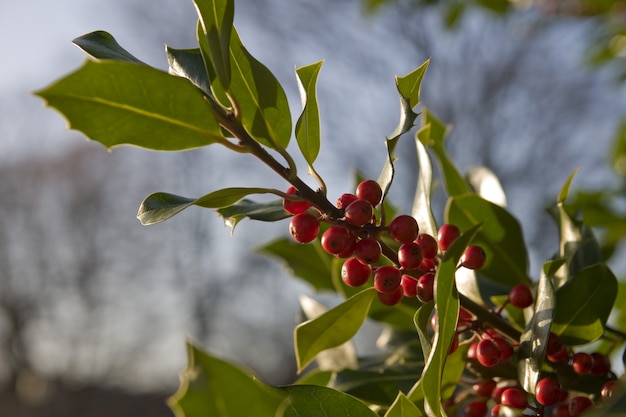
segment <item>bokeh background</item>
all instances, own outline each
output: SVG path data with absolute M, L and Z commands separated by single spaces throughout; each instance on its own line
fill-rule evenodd
M 282 189 L 287 185 L 257 161 L 213 147 L 179 153 L 155 153 L 128 147 L 108 151 L 66 127 L 65 121 L 31 94 L 79 66 L 85 58 L 70 40 L 93 30 L 108 30 L 128 50 L 149 64 L 166 70 L 164 46 L 194 47 L 196 14 L 192 1 L 162 0 L 28 0 L 0 1 L 1 60 L 0 93 L 0 417 L 42 416 L 171 416 L 163 400 L 177 388 L 179 371 L 185 366 L 185 340 L 191 338 L 213 352 L 251 368 L 268 383 L 279 384 L 294 380 L 292 333 L 298 314 L 298 294 L 314 295 L 310 287 L 292 280 L 279 264 L 256 253 L 255 248 L 286 233 L 287 224 L 240 223 L 233 236 L 216 213 L 195 207 L 162 224 L 143 228 L 134 217 L 141 200 L 155 190 L 195 197 L 226 186 L 271 186 Z M 467 7 L 461 17 L 449 1 L 391 1 L 370 12 L 363 1 L 351 0 L 236 0 L 235 23 L 248 49 L 274 72 L 287 91 L 295 115 L 301 110 L 293 68 L 325 59 L 318 85 L 323 141 L 317 167 L 328 183 L 330 200 L 353 190 L 354 169 L 376 179 L 384 159 L 384 139 L 396 125 L 400 107 L 393 79 L 432 59 L 422 87 L 422 102 L 452 127 L 448 148 L 461 169 L 484 164 L 497 174 L 506 190 L 509 208 L 523 224 L 534 274 L 557 249 L 557 230 L 546 210 L 573 169 L 580 168 L 574 189 L 608 189 L 622 185 L 608 158 L 626 111 L 626 87 L 619 79 L 626 38 L 613 37 L 610 45 L 616 57 L 607 66 L 590 66 L 590 50 L 606 35 L 607 17 L 566 8 L 572 1 L 515 2 L 505 15 L 480 7 Z M 415 187 L 415 155 L 409 135 L 400 143 L 397 179 L 390 198 L 408 212 Z M 612 265 L 621 277 L 626 267 L 616 256 Z M 441 200 L 436 215 L 441 218 Z

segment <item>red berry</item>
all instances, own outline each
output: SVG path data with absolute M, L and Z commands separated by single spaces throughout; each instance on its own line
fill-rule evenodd
M 400 265 L 405 269 L 409 270 L 418 268 L 423 260 L 423 256 L 421 247 L 417 244 L 413 242 L 402 244 L 398 250 L 398 261 Z
M 611 363 L 609 357 L 605 355 L 598 352 L 593 352 L 591 355 L 593 363 L 592 370 L 591 368 L 591 373 L 595 375 L 604 375 L 608 374 L 611 370 Z
M 434 237 L 429 234 L 425 233 L 419 233 L 415 241 L 421 248 L 423 253 L 423 257 L 427 259 L 431 259 L 435 258 L 438 252 L 439 247 L 437 241 Z
M 388 306 L 392 306 L 398 304 L 402 299 L 404 295 L 402 287 L 398 287 L 395 291 L 391 292 L 383 293 L 378 292 L 377 294 L 379 299 L 382 304 Z
M 306 200 L 296 201 L 287 199 L 283 199 L 283 207 L 285 211 L 291 214 L 299 214 L 304 212 L 311 206 L 310 202 Z M 291 186 L 286 190 L 286 194 L 292 195 L 296 195 L 299 193 L 295 187 Z
M 384 266 L 378 267 L 374 273 L 374 286 L 377 291 L 381 293 L 392 293 L 396 291 L 400 286 L 401 282 L 401 274 L 400 270 L 392 266 L 386 265 Z
M 603 385 L 601 389 L 601 396 L 604 401 L 605 399 L 605 401 L 614 397 L 616 393 L 617 388 L 616 383 L 617 385 L 617 380 L 610 380 L 603 384 Z
M 356 243 L 355 252 L 356 257 L 363 263 L 368 264 L 372 264 L 377 262 L 380 258 L 382 253 L 382 249 L 380 244 L 377 240 L 370 238 L 363 238 Z
M 354 226 L 360 227 L 372 221 L 373 209 L 372 204 L 367 201 L 363 199 L 357 199 L 350 203 L 345 209 L 345 216 L 346 222 Z
M 562 343 L 559 336 L 551 332 L 547 341 L 546 350 L 546 356 L 548 360 L 555 363 L 560 362 L 568 358 L 568 354 L 567 349 Z
M 466 404 L 463 409 L 463 416 L 468 417 L 484 417 L 487 411 L 487 405 L 485 401 L 481 400 L 475 400 Z
M 495 366 L 499 362 L 500 358 L 500 351 L 497 345 L 493 340 L 489 339 L 482 339 L 478 344 L 476 348 L 476 357 L 479 363 L 486 367 Z
M 358 259 L 353 257 L 345 261 L 342 267 L 341 271 L 341 275 L 342 279 L 346 285 L 353 287 L 359 287 L 367 282 L 371 274 L 372 270 L 371 266 L 361 263 Z
M 500 404 L 495 404 L 492 408 L 490 412 L 490 417 L 499 417 L 500 409 Z
M 356 245 L 357 241 L 356 242 L 356 238 L 353 234 L 353 237 L 350 242 L 346 249 L 339 253 L 338 254 L 334 254 L 335 257 L 340 258 L 348 258 L 355 254 Z
M 321 241 L 322 246 L 325 251 L 331 254 L 338 254 L 348 249 L 354 239 L 353 234 L 345 227 L 337 225 L 333 225 L 322 234 Z
M 290 222 L 289 229 L 290 233 L 294 240 L 300 243 L 307 243 L 313 241 L 318 236 L 320 224 L 317 217 L 307 212 L 294 215 Z
M 347 208 L 347 206 L 358 198 L 356 195 L 348 193 L 343 193 L 338 199 L 336 203 L 336 206 L 340 209 L 344 208 L 343 209 Z
M 458 349 L 459 343 L 459 338 L 458 334 L 455 334 L 450 346 L 448 353 L 448 354 L 452 354 L 453 353 Z
M 556 404 L 560 400 L 562 389 L 560 384 L 555 380 L 547 377 L 540 380 L 537 384 L 535 390 L 535 396 L 538 403 L 545 406 L 550 406 Z
M 447 250 L 454 240 L 459 237 L 461 233 L 459 227 L 449 224 L 443 224 L 439 229 L 437 239 L 439 247 L 443 250 Z
M 491 395 L 492 400 L 497 403 L 501 403 L 501 398 L 502 394 L 506 389 L 511 388 L 508 386 L 496 386 L 493 391 Z
M 422 275 L 418 278 L 417 287 L 417 296 L 421 302 L 427 302 L 431 301 L 434 297 L 434 286 L 435 274 L 431 272 Z
M 438 264 L 436 258 L 431 259 L 425 258 L 424 258 L 422 262 L 419 266 L 419 268 L 423 271 L 434 271 L 436 268 Z
M 497 384 L 495 380 L 492 379 L 488 379 L 478 384 L 474 384 L 473 387 L 474 392 L 479 396 L 488 398 L 491 397 L 492 393 L 496 387 Z
M 406 243 L 413 242 L 417 237 L 419 229 L 417 222 L 411 215 L 399 215 L 390 222 L 388 226 L 388 233 L 393 239 L 400 243 Z
M 501 399 L 501 404 L 514 408 L 519 409 L 524 409 L 527 405 L 526 392 L 518 388 L 507 388 L 502 392 Z
M 401 285 L 404 292 L 404 296 L 411 297 L 415 297 L 417 294 L 417 285 L 418 281 L 414 277 L 404 274 L 401 278 Z
M 563 404 L 556 406 L 552 411 L 552 417 L 571 417 L 570 413 L 569 412 L 569 405 L 567 404 Z
M 585 352 L 576 352 L 572 357 L 572 367 L 574 371 L 578 374 L 583 375 L 591 373 L 593 366 L 593 359 L 591 355 Z
M 460 260 L 460 265 L 466 268 L 474 270 L 479 269 L 484 265 L 486 259 L 486 255 L 484 251 L 481 247 L 477 246 L 468 246 L 465 250 Z
M 570 399 L 569 404 L 569 412 L 571 416 L 577 416 L 581 414 L 593 405 L 592 401 L 588 397 L 582 396 L 577 396 Z
M 464 308 L 460 307 L 459 314 L 457 326 L 458 327 L 470 324 L 474 319 L 474 316 L 468 311 Z
M 377 181 L 371 180 L 364 180 L 357 186 L 356 191 L 356 195 L 358 198 L 366 200 L 370 202 L 372 206 L 376 206 L 381 201 L 382 195 L 382 190 L 380 186 Z
M 521 309 L 528 307 L 533 303 L 533 297 L 532 292 L 529 286 L 524 284 L 518 284 L 511 289 L 509 293 L 509 302 L 514 306 Z
M 492 339 L 496 344 L 497 345 L 500 352 L 500 360 L 506 360 L 510 358 L 513 354 L 514 350 L 511 344 L 503 338 L 498 336 L 497 336 Z

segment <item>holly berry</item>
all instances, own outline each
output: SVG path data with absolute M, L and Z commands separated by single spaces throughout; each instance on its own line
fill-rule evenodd
M 356 195 L 359 199 L 363 199 L 368 201 L 372 206 L 376 206 L 381 201 L 382 195 L 382 190 L 380 186 L 377 181 L 371 180 L 365 180 L 358 184 L 356 191 Z
M 552 417 L 571 417 L 570 413 L 569 412 L 569 405 L 567 404 L 563 404 L 556 406 L 552 411 Z
M 435 258 L 438 252 L 439 247 L 437 241 L 434 237 L 429 234 L 425 233 L 420 233 L 414 241 L 422 248 L 423 257 L 427 259 L 431 259 Z
M 373 208 L 370 202 L 363 199 L 356 199 L 348 205 L 345 209 L 345 216 L 346 222 L 354 226 L 360 227 L 370 222 L 372 218 L 373 214 Z
M 403 289 L 400 285 L 396 290 L 391 292 L 378 292 L 377 294 L 379 299 L 381 303 L 387 306 L 392 306 L 398 304 L 402 299 L 404 295 Z
M 318 218 L 310 213 L 306 212 L 294 215 L 290 222 L 289 229 L 290 233 L 294 240 L 300 243 L 307 243 L 313 241 L 318 236 L 320 225 Z
M 486 259 L 486 255 L 484 251 L 481 247 L 477 246 L 468 246 L 465 250 L 460 260 L 460 265 L 466 268 L 474 270 L 479 269 L 484 265 Z
M 492 339 L 496 344 L 497 345 L 500 352 L 500 360 L 506 360 L 510 358 L 513 354 L 514 350 L 512 346 L 508 341 L 503 338 L 499 336 L 497 336 L 492 338 Z
M 364 238 L 359 240 L 356 244 L 355 249 L 355 254 L 358 259 L 363 263 L 368 264 L 372 264 L 377 262 L 380 258 L 382 253 L 382 249 L 380 244 L 377 240 L 370 238 Z
M 522 309 L 531 306 L 534 300 L 531 290 L 529 286 L 524 284 L 518 284 L 512 288 L 509 292 L 509 300 L 510 304 L 518 308 Z
M 483 400 L 475 400 L 466 404 L 463 409 L 463 416 L 468 417 L 484 417 L 487 411 L 487 403 Z
M 570 399 L 568 408 L 571 416 L 577 416 L 581 414 L 593 405 L 592 401 L 588 397 L 582 396 L 577 396 Z
M 400 270 L 393 266 L 386 265 L 377 268 L 374 273 L 374 286 L 377 291 L 381 293 L 392 293 L 396 291 L 400 286 L 401 282 L 401 274 Z
M 503 391 L 500 399 L 500 403 L 507 406 L 518 409 L 524 409 L 527 405 L 526 392 L 518 388 L 508 388 Z
M 439 229 L 437 239 L 439 247 L 443 250 L 447 250 L 454 240 L 459 237 L 461 233 L 459 228 L 457 226 L 449 224 L 443 224 Z
M 423 271 L 434 271 L 436 268 L 438 264 L 436 258 L 431 259 L 425 258 L 424 258 L 419 266 L 419 268 Z
M 408 243 L 405 243 L 401 245 L 397 252 L 399 264 L 405 269 L 409 270 L 418 268 L 423 260 L 423 256 L 421 247 L 417 243 L 412 242 Z
M 604 375 L 608 374 L 611 370 L 611 363 L 609 358 L 605 355 L 598 352 L 591 353 L 593 365 L 591 371 L 592 374 L 597 375 Z
M 401 278 L 401 285 L 404 292 L 404 296 L 411 297 L 417 297 L 417 286 L 418 280 L 413 277 L 409 275 L 404 274 Z
M 497 384 L 495 380 L 491 379 L 486 380 L 481 382 L 473 385 L 473 391 L 479 396 L 487 398 L 491 397 L 492 393 L 496 387 Z
M 554 363 L 561 362 L 568 359 L 569 355 L 566 347 L 562 343 L 559 336 L 551 332 L 548 339 L 546 347 L 546 358 L 550 361 Z
M 341 272 L 341 276 L 344 283 L 349 286 L 353 287 L 357 287 L 361 286 L 367 282 L 371 274 L 372 270 L 371 266 L 366 264 L 361 263 L 357 258 L 353 257 L 345 261 L 342 267 Z
M 580 375 L 583 375 L 591 373 L 594 364 L 593 359 L 591 355 L 585 352 L 576 352 L 572 357 L 572 367 L 575 372 Z
M 411 215 L 399 215 L 390 222 L 388 226 L 388 233 L 393 239 L 400 243 L 406 243 L 413 242 L 417 237 L 419 229 L 417 222 Z
M 615 395 L 616 389 L 616 385 L 617 381 L 615 380 L 610 380 L 603 384 L 603 385 L 601 389 L 601 395 L 602 399 L 606 401 L 606 400 L 610 399 Z
M 304 200 L 296 201 L 285 198 L 283 201 L 283 207 L 286 212 L 296 215 L 305 212 L 311 205 L 310 201 Z M 298 193 L 297 189 L 291 185 L 286 191 L 286 194 L 293 195 L 297 195 Z
M 490 417 L 499 417 L 500 413 L 500 404 L 495 404 L 492 408 L 490 412 Z
M 325 251 L 331 254 L 338 254 L 348 249 L 354 239 L 353 234 L 345 227 L 338 225 L 333 225 L 322 234 L 321 241 L 322 246 Z
M 481 365 L 487 367 L 495 366 L 499 362 L 500 358 L 500 351 L 497 344 L 493 340 L 489 339 L 483 339 L 478 342 L 476 349 L 476 358 Z
M 342 209 L 343 207 L 343 209 L 347 208 L 347 206 L 358 198 L 356 195 L 348 193 L 343 193 L 338 199 L 336 203 L 337 208 Z
M 550 406 L 556 404 L 560 400 L 562 389 L 561 385 L 555 380 L 547 377 L 540 380 L 537 384 L 535 390 L 535 396 L 538 403 L 545 406 Z
M 429 272 L 422 275 L 418 278 L 416 294 L 419 300 L 423 302 L 427 302 L 431 301 L 434 297 L 434 287 L 435 273 Z

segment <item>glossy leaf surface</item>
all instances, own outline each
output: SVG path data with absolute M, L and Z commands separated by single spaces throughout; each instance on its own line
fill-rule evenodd
M 303 110 L 299 118 L 296 123 L 295 132 L 296 139 L 302 154 L 309 165 L 313 164 L 319 154 L 321 137 L 320 136 L 320 117 L 316 90 L 317 80 L 323 61 L 318 62 L 304 67 L 297 68 L 296 71 Z
M 170 74 L 175 75 L 189 79 L 195 86 L 199 88 L 207 94 L 211 93 L 211 85 L 204 64 L 200 49 L 177 49 L 166 46 L 166 55 L 168 60 L 169 70 Z
M 75 38 L 72 42 L 93 58 L 101 60 L 113 60 L 124 61 L 141 64 L 144 63 L 122 47 L 118 43 L 112 35 L 105 31 L 95 31 Z
M 431 159 L 423 143 L 416 137 L 416 146 L 419 168 L 417 189 L 415 195 L 411 214 L 418 222 L 420 233 L 427 233 L 433 236 L 437 236 L 437 227 L 431 206 L 431 201 L 433 174 Z
M 339 391 L 324 387 L 312 385 L 292 385 L 280 388 L 286 395 L 287 399 L 283 405 L 282 417 L 310 417 L 331 416 L 354 417 L 374 417 L 378 416 L 363 403 L 355 398 Z
M 282 199 L 275 200 L 270 202 L 256 202 L 245 198 L 230 206 L 218 209 L 217 211 L 224 219 L 225 224 L 233 230 L 239 222 L 246 218 L 267 222 L 274 222 L 290 217 L 283 208 Z
M 400 392 L 395 400 L 389 408 L 383 417 L 422 417 L 423 415 L 421 410 L 401 392 Z

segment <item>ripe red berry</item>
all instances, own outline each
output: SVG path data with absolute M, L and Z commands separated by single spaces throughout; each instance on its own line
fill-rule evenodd
M 356 195 L 348 193 L 343 193 L 338 199 L 336 203 L 337 208 L 341 209 L 345 209 L 347 206 L 358 198 Z
M 417 285 L 418 281 L 414 277 L 404 274 L 401 278 L 401 285 L 404 292 L 404 296 L 411 297 L 415 297 L 417 294 Z
M 373 208 L 371 204 L 367 201 L 363 199 L 356 199 L 348 205 L 345 209 L 345 216 L 346 222 L 354 226 L 359 227 L 371 222 L 373 214 Z
M 518 388 L 507 388 L 502 392 L 501 399 L 501 404 L 514 408 L 519 409 L 523 409 L 528 405 L 527 401 L 526 392 Z
M 381 303 L 387 306 L 392 306 L 398 304 L 402 299 L 404 295 L 403 289 L 400 285 L 395 291 L 383 293 L 379 292 L 377 294 L 379 299 Z
M 484 417 L 487 411 L 487 403 L 483 400 L 475 400 L 466 404 L 463 408 L 463 416 L 468 417 Z
M 497 345 L 500 352 L 500 360 L 506 360 L 510 358 L 513 354 L 514 350 L 512 346 L 508 341 L 503 338 L 499 336 L 497 336 L 492 339 L 496 344 Z
M 562 389 L 560 384 L 556 380 L 547 377 L 540 380 L 537 384 L 535 388 L 535 396 L 538 403 L 545 406 L 550 406 L 556 404 L 560 400 Z
M 366 200 L 370 202 L 372 206 L 376 206 L 381 201 L 382 195 L 382 190 L 380 186 L 377 181 L 371 180 L 365 180 L 358 184 L 356 191 L 356 195 L 358 198 Z
M 609 357 L 605 355 L 598 352 L 594 352 L 591 354 L 593 365 L 591 371 L 592 374 L 597 375 L 604 375 L 608 374 L 611 370 L 611 363 Z
M 610 380 L 603 384 L 603 385 L 601 389 L 601 396 L 604 401 L 605 401 L 614 397 L 616 393 L 617 387 L 616 388 L 617 380 Z
M 377 268 L 374 273 L 374 286 L 377 291 L 381 293 L 392 293 L 396 291 L 400 286 L 401 282 L 401 271 L 393 266 L 386 265 Z
M 572 357 L 572 367 L 574 371 L 578 374 L 583 375 L 591 373 L 593 366 L 593 359 L 591 355 L 585 352 L 576 352 Z
M 486 380 L 481 382 L 473 385 L 473 390 L 478 396 L 487 398 L 491 397 L 493 391 L 496 387 L 497 384 L 495 380 L 491 379 Z
M 550 361 L 554 363 L 561 362 L 568 359 L 569 355 L 566 347 L 562 343 L 559 336 L 551 332 L 548 339 L 546 347 L 546 358 Z
M 476 349 L 476 358 L 481 365 L 487 367 L 495 366 L 499 362 L 500 358 L 500 351 L 497 345 L 493 340 L 489 339 L 483 339 L 478 342 Z
M 424 258 L 419 266 L 419 268 L 423 271 L 435 271 L 437 267 L 438 264 L 436 258 L 431 259 L 425 258 Z
M 372 270 L 371 266 L 361 263 L 358 259 L 353 257 L 345 261 L 342 267 L 341 271 L 341 275 L 342 279 L 346 285 L 353 287 L 359 287 L 367 282 L 371 274 Z
M 421 248 L 423 253 L 423 257 L 427 259 L 432 259 L 436 257 L 439 248 L 437 241 L 434 237 L 429 234 L 425 233 L 419 233 L 415 241 Z
M 569 412 L 571 416 L 577 416 L 581 414 L 593 405 L 592 401 L 588 397 L 582 396 L 577 396 L 570 399 L 569 404 Z
M 289 229 L 290 233 L 294 240 L 300 243 L 307 243 L 313 241 L 318 236 L 320 224 L 317 217 L 307 212 L 294 215 L 290 222 Z
M 408 243 L 403 243 L 398 250 L 398 261 L 400 265 L 405 269 L 409 270 L 418 268 L 423 260 L 423 256 L 421 247 L 417 243 L 412 242 Z
M 447 250 L 454 240 L 459 237 L 461 233 L 459 228 L 457 226 L 449 224 L 443 224 L 439 229 L 437 239 L 439 247 L 443 250 Z
M 533 302 L 533 295 L 531 290 L 529 286 L 524 284 L 518 284 L 512 288 L 509 292 L 509 300 L 510 304 L 518 308 L 522 309 L 530 306 Z
M 283 201 L 283 207 L 285 211 L 291 214 L 299 214 L 305 212 L 311 205 L 310 201 L 304 200 L 298 201 L 290 200 L 285 198 Z M 297 195 L 298 193 L 297 189 L 291 185 L 286 191 L 286 194 L 293 195 Z
M 366 264 L 372 264 L 377 262 L 380 258 L 382 253 L 382 249 L 380 244 L 377 240 L 370 238 L 364 238 L 359 240 L 356 244 L 355 250 L 355 254 L 359 261 Z
M 562 404 L 553 408 L 552 413 L 552 417 L 571 417 L 570 413 L 569 412 L 569 405 L 567 404 Z
M 418 278 L 416 294 L 420 301 L 425 302 L 431 301 L 434 297 L 434 287 L 435 273 L 429 272 L 422 275 Z
M 325 251 L 331 254 L 338 254 L 346 250 L 351 244 L 354 239 L 353 234 L 345 227 L 338 225 L 333 225 L 322 234 L 321 241 L 322 246 Z
M 393 239 L 400 243 L 406 243 L 413 242 L 417 237 L 419 229 L 417 222 L 411 215 L 399 215 L 390 222 L 388 226 L 388 233 Z
M 490 412 L 490 417 L 499 417 L 500 415 L 500 404 L 495 404 L 492 408 Z
M 481 247 L 477 246 L 468 246 L 465 250 L 460 260 L 460 265 L 466 268 L 474 270 L 479 269 L 484 265 L 486 259 L 486 255 L 484 251 Z

